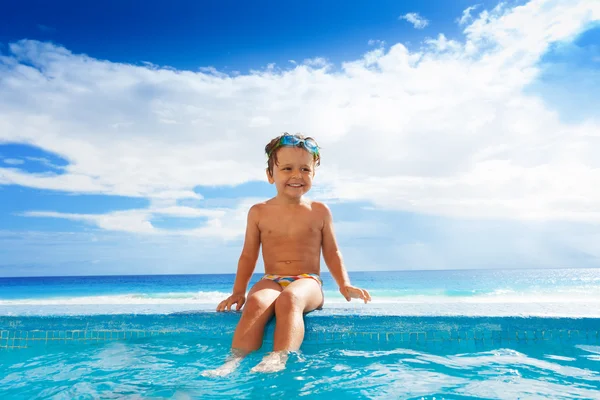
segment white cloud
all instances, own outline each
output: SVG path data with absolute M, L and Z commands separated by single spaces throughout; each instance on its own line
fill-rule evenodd
M 5 164 L 12 165 L 19 165 L 24 164 L 24 161 L 21 159 L 8 158 L 4 158 L 3 161 Z
M 240 250 L 240 241 L 224 241 L 218 237 L 210 239 L 200 238 L 189 235 L 133 235 L 129 233 L 111 232 L 90 228 L 80 232 L 4 231 L 0 230 L 0 252 L 2 256 L 0 276 L 44 276 L 97 275 L 196 273 L 215 273 L 234 272 Z M 260 260 L 257 268 L 261 268 Z
M 271 122 L 269 118 L 264 116 L 254 116 L 249 122 L 249 127 L 255 128 L 260 127 L 265 127 L 270 126 Z
M 325 58 L 321 57 L 314 57 L 316 58 L 308 59 L 303 60 L 303 64 L 311 67 L 322 68 L 330 66 L 330 65 Z
M 428 26 L 429 22 L 428 20 L 422 17 L 417 13 L 408 13 L 406 14 L 401 16 L 397 19 L 404 20 L 405 20 L 413 25 L 415 29 L 422 29 Z
M 202 196 L 192 190 L 199 185 L 235 185 L 254 180 L 264 180 L 264 144 L 282 131 L 309 133 L 322 144 L 323 163 L 317 173 L 321 199 L 368 201 L 379 207 L 447 216 L 600 222 L 600 165 L 598 161 L 600 122 L 596 114 L 576 123 L 567 123 L 541 99 L 524 90 L 538 77 L 540 59 L 552 43 L 571 40 L 600 18 L 600 4 L 595 1 L 555 1 L 535 0 L 522 6 L 484 11 L 464 28 L 464 40 L 449 40 L 441 33 L 437 39 L 426 39 L 424 48 L 412 52 L 399 42 L 386 49 L 377 48 L 335 70 L 318 59 L 283 70 L 274 66 L 248 74 L 228 75 L 212 69 L 196 72 L 112 63 L 73 53 L 49 43 L 26 41 L 10 44 L 10 53 L 0 59 L 0 142 L 28 143 L 64 157 L 69 163 L 59 174 L 26 172 L 0 166 L 0 183 L 79 193 L 96 193 L 144 197 L 166 202 L 160 207 L 169 207 L 174 200 Z M 104 216 L 57 214 L 52 216 L 84 220 L 109 229 L 158 232 L 149 222 L 155 210 L 135 210 Z M 225 217 L 244 214 L 228 210 L 226 216 L 212 218 L 215 225 L 202 232 L 226 238 Z
M 452 40 L 447 39 L 444 34 L 439 34 L 437 39 L 433 39 L 429 38 L 424 40 L 425 44 L 430 45 L 434 51 L 438 51 L 438 52 L 450 50 L 455 52 L 460 51 L 462 46 L 459 42 Z
M 385 45 L 385 41 L 382 40 L 372 39 L 368 41 L 368 45 L 371 46 L 383 47 Z
M 85 214 L 63 213 L 48 211 L 29 211 L 24 213 L 23 216 L 32 217 L 61 218 L 76 221 L 80 221 L 94 224 L 103 229 L 114 231 L 124 231 L 136 233 L 159 233 L 148 220 L 149 214 L 146 210 L 128 210 L 114 212 L 107 214 Z
M 180 236 L 188 236 L 206 238 L 218 238 L 226 240 L 232 240 L 243 236 L 244 232 L 247 213 L 251 205 L 261 200 L 253 198 L 239 200 L 237 207 L 233 209 L 204 209 L 180 206 L 158 206 L 154 204 L 146 209 L 135 209 L 123 211 L 118 211 L 102 214 L 84 214 L 64 213 L 49 211 L 28 211 L 21 215 L 27 217 L 34 217 L 57 218 L 84 222 L 109 231 Z M 190 229 L 160 229 L 154 226 L 151 221 L 155 216 L 163 216 L 183 218 L 190 218 L 207 217 L 206 223 L 199 223 L 198 227 Z
M 477 5 L 471 6 L 465 9 L 462 14 L 461 18 L 457 20 L 457 22 L 460 26 L 465 25 L 472 20 L 471 12 L 478 8 L 480 6 L 478 3 Z
M 50 168 L 54 169 L 59 170 L 63 169 L 63 167 L 52 163 L 51 161 L 46 158 L 40 157 L 36 157 L 26 156 L 25 159 L 29 161 L 32 161 L 40 163 Z

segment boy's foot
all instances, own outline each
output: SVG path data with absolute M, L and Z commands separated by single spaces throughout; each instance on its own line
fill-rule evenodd
M 211 370 L 202 371 L 201 375 L 205 377 L 222 377 L 226 376 L 230 374 L 237 368 L 241 361 L 243 357 L 239 356 L 233 356 L 226 361 L 223 365 L 215 369 Z
M 267 354 L 260 363 L 251 369 L 251 372 L 268 373 L 272 373 L 280 371 L 285 369 L 286 364 L 288 357 L 288 352 L 284 351 L 280 351 Z

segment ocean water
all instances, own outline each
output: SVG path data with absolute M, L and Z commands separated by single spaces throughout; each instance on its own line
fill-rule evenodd
M 369 290 L 374 301 L 366 306 L 356 301 L 349 303 L 340 295 L 333 279 L 327 272 L 323 274 L 325 297 L 325 313 L 337 314 L 339 308 L 357 313 L 389 315 L 411 315 L 522 316 L 600 317 L 600 269 L 583 269 L 521 270 L 508 270 L 397 271 L 383 272 L 351 272 L 352 284 Z M 176 275 L 17 278 L 0 278 L 0 315 L 37 315 L 149 313 L 213 310 L 218 302 L 229 295 L 235 274 L 216 274 L 212 275 Z M 259 280 L 262 274 L 255 274 L 249 285 Z
M 226 362 L 233 332 L 240 313 L 214 313 L 215 305 L 229 294 L 235 275 L 190 275 L 20 278 L 0 278 L 0 398 L 265 398 L 269 397 L 346 398 L 425 398 L 430 399 L 515 398 L 600 398 L 600 269 L 546 270 L 351 272 L 352 283 L 369 290 L 374 300 L 369 304 L 344 301 L 330 276 L 324 273 L 325 308 L 305 316 L 306 334 L 302 349 L 267 374 L 251 371 L 271 350 L 275 320 L 267 326 L 263 348 L 247 357 L 226 377 L 205 374 Z

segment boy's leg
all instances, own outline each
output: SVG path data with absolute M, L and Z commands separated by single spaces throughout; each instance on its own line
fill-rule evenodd
M 286 351 L 299 349 L 304 338 L 304 324 L 303 315 L 320 307 L 323 303 L 323 294 L 322 289 L 319 283 L 313 279 L 305 278 L 293 282 L 284 289 L 275 301 L 275 309 L 276 321 L 273 351 Z
M 235 331 L 232 343 L 232 348 L 235 353 L 242 356 L 252 351 L 257 350 L 262 346 L 264 331 L 266 325 L 273 315 L 275 307 L 275 301 L 280 294 L 282 289 L 279 284 L 269 280 L 261 280 L 252 287 L 243 308 L 242 315 Z

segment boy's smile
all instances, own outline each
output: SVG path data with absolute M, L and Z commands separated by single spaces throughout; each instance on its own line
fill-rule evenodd
M 276 185 L 278 196 L 282 196 L 288 200 L 299 200 L 301 196 L 309 191 L 312 186 L 312 180 L 314 176 L 314 159 L 312 154 L 302 148 L 294 147 L 283 147 L 278 150 L 277 157 L 278 163 L 274 167 L 272 176 L 267 172 L 269 182 Z

